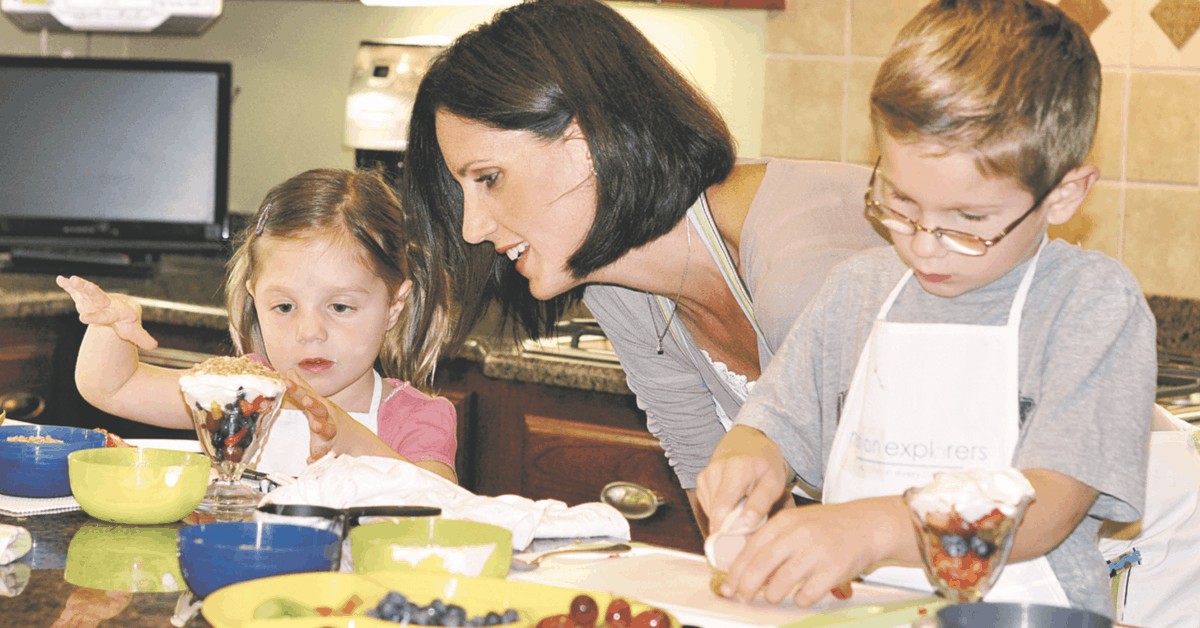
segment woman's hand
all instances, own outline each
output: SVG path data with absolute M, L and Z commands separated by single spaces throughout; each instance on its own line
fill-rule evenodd
M 75 303 L 81 322 L 90 325 L 109 326 L 119 338 L 147 350 L 156 348 L 158 343 L 142 326 L 141 306 L 131 298 L 124 295 L 107 293 L 94 283 L 76 276 L 68 278 L 59 275 L 56 279 L 56 284 L 67 292 Z
M 740 524 L 735 527 L 751 528 L 767 515 L 788 489 L 792 471 L 776 444 L 760 431 L 744 426 L 734 426 L 718 443 L 708 465 L 698 476 L 696 494 L 704 511 L 708 516 L 710 532 L 718 530 L 730 512 L 744 498 Z
M 722 595 L 748 602 L 761 593 L 769 603 L 778 603 L 789 597 L 800 607 L 811 606 L 833 591 L 844 590 L 844 586 L 877 562 L 895 560 L 901 556 L 910 557 L 915 550 L 915 538 L 906 506 L 900 497 L 881 497 L 831 505 L 817 505 L 781 510 L 749 538 L 747 544 L 730 568 L 720 591 Z

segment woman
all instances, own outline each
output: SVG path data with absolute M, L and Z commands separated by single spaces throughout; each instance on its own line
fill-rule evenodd
M 496 296 L 509 316 L 533 336 L 546 331 L 566 305 L 581 296 L 611 340 L 648 421 L 694 505 L 695 478 L 793 320 L 819 286 L 830 266 L 857 249 L 884 243 L 858 213 L 869 173 L 855 166 L 777 161 L 735 162 L 734 140 L 716 110 L 623 16 L 595 0 L 535 0 L 499 12 L 493 20 L 460 37 L 427 70 L 415 100 L 405 164 L 406 210 L 431 213 L 443 222 L 438 247 L 464 270 L 454 275 L 465 304 L 462 322 L 469 327 L 487 303 L 481 295 Z

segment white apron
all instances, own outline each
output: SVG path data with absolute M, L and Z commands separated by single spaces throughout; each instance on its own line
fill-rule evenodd
M 297 476 L 305 469 L 310 450 L 310 433 L 307 417 L 300 409 L 283 408 L 271 429 L 255 468 L 259 471 Z M 365 413 L 359 412 L 349 412 L 350 416 L 368 428 L 374 433 L 378 434 L 378 414 L 382 393 L 382 379 L 378 372 L 374 372 L 374 388 L 369 411 Z
M 1197 451 L 1197 428 L 1174 417 L 1166 409 L 1156 405 L 1154 425 L 1150 438 L 1144 513 L 1143 520 L 1114 531 L 1111 536 L 1104 536 L 1106 529 L 1102 528 L 1099 549 L 1111 563 L 1132 553 L 1132 564 L 1117 570 L 1113 585 L 1116 620 L 1129 625 L 1179 628 L 1196 626 L 1200 613 L 1200 517 L 1200 455 Z
M 899 495 L 909 487 L 926 484 L 935 472 L 973 467 L 1000 469 L 1011 465 L 1019 435 L 1019 328 L 1022 309 L 1040 256 L 1040 248 L 1029 264 L 1012 304 L 1006 326 L 887 322 L 886 317 L 897 296 L 913 274 L 911 269 L 904 274 L 881 308 L 854 371 L 829 458 L 823 493 L 826 504 L 885 495 Z M 1069 601 L 1044 556 L 1033 560 L 1009 564 L 985 600 L 1038 603 L 1069 607 Z M 927 591 L 932 590 L 922 568 L 883 567 L 864 577 L 868 581 Z

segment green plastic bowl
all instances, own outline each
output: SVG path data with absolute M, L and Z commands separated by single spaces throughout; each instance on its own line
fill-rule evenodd
M 437 517 L 419 517 L 403 520 L 365 524 L 352 529 L 349 534 L 354 569 L 358 572 L 415 570 L 443 574 L 494 577 L 503 578 L 508 573 L 512 558 L 512 533 L 503 527 L 466 520 L 450 520 Z
M 203 454 L 170 450 L 139 448 L 102 448 L 74 452 L 68 456 L 68 469 L 71 492 L 84 511 L 96 519 L 123 524 L 162 524 L 177 521 L 193 512 L 204 497 L 209 481 L 211 462 Z

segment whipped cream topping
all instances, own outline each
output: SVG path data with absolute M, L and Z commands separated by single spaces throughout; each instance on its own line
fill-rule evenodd
M 935 473 L 932 481 L 909 495 L 908 502 L 911 508 L 923 517 L 929 513 L 948 513 L 953 509 L 964 519 L 973 522 L 989 514 L 993 509 L 997 509 L 1006 516 L 1014 516 L 1021 502 L 1034 496 L 1034 489 L 1025 476 L 1014 467 L 1002 470 L 967 469 L 959 471 Z
M 203 408 L 208 408 L 214 401 L 223 406 L 236 401 L 238 390 L 243 388 L 245 400 L 250 401 L 259 396 L 266 398 L 277 398 L 284 390 L 284 383 L 276 378 L 253 375 L 228 375 L 195 374 L 180 376 L 180 385 L 189 406 L 199 405 Z
M 220 356 L 208 359 L 193 367 L 180 377 L 180 386 L 190 407 L 198 404 L 203 408 L 207 408 L 214 402 L 224 405 L 237 401 L 239 388 L 244 390 L 244 398 L 249 402 L 257 397 L 276 398 L 285 390 L 284 382 L 275 372 L 249 358 Z

